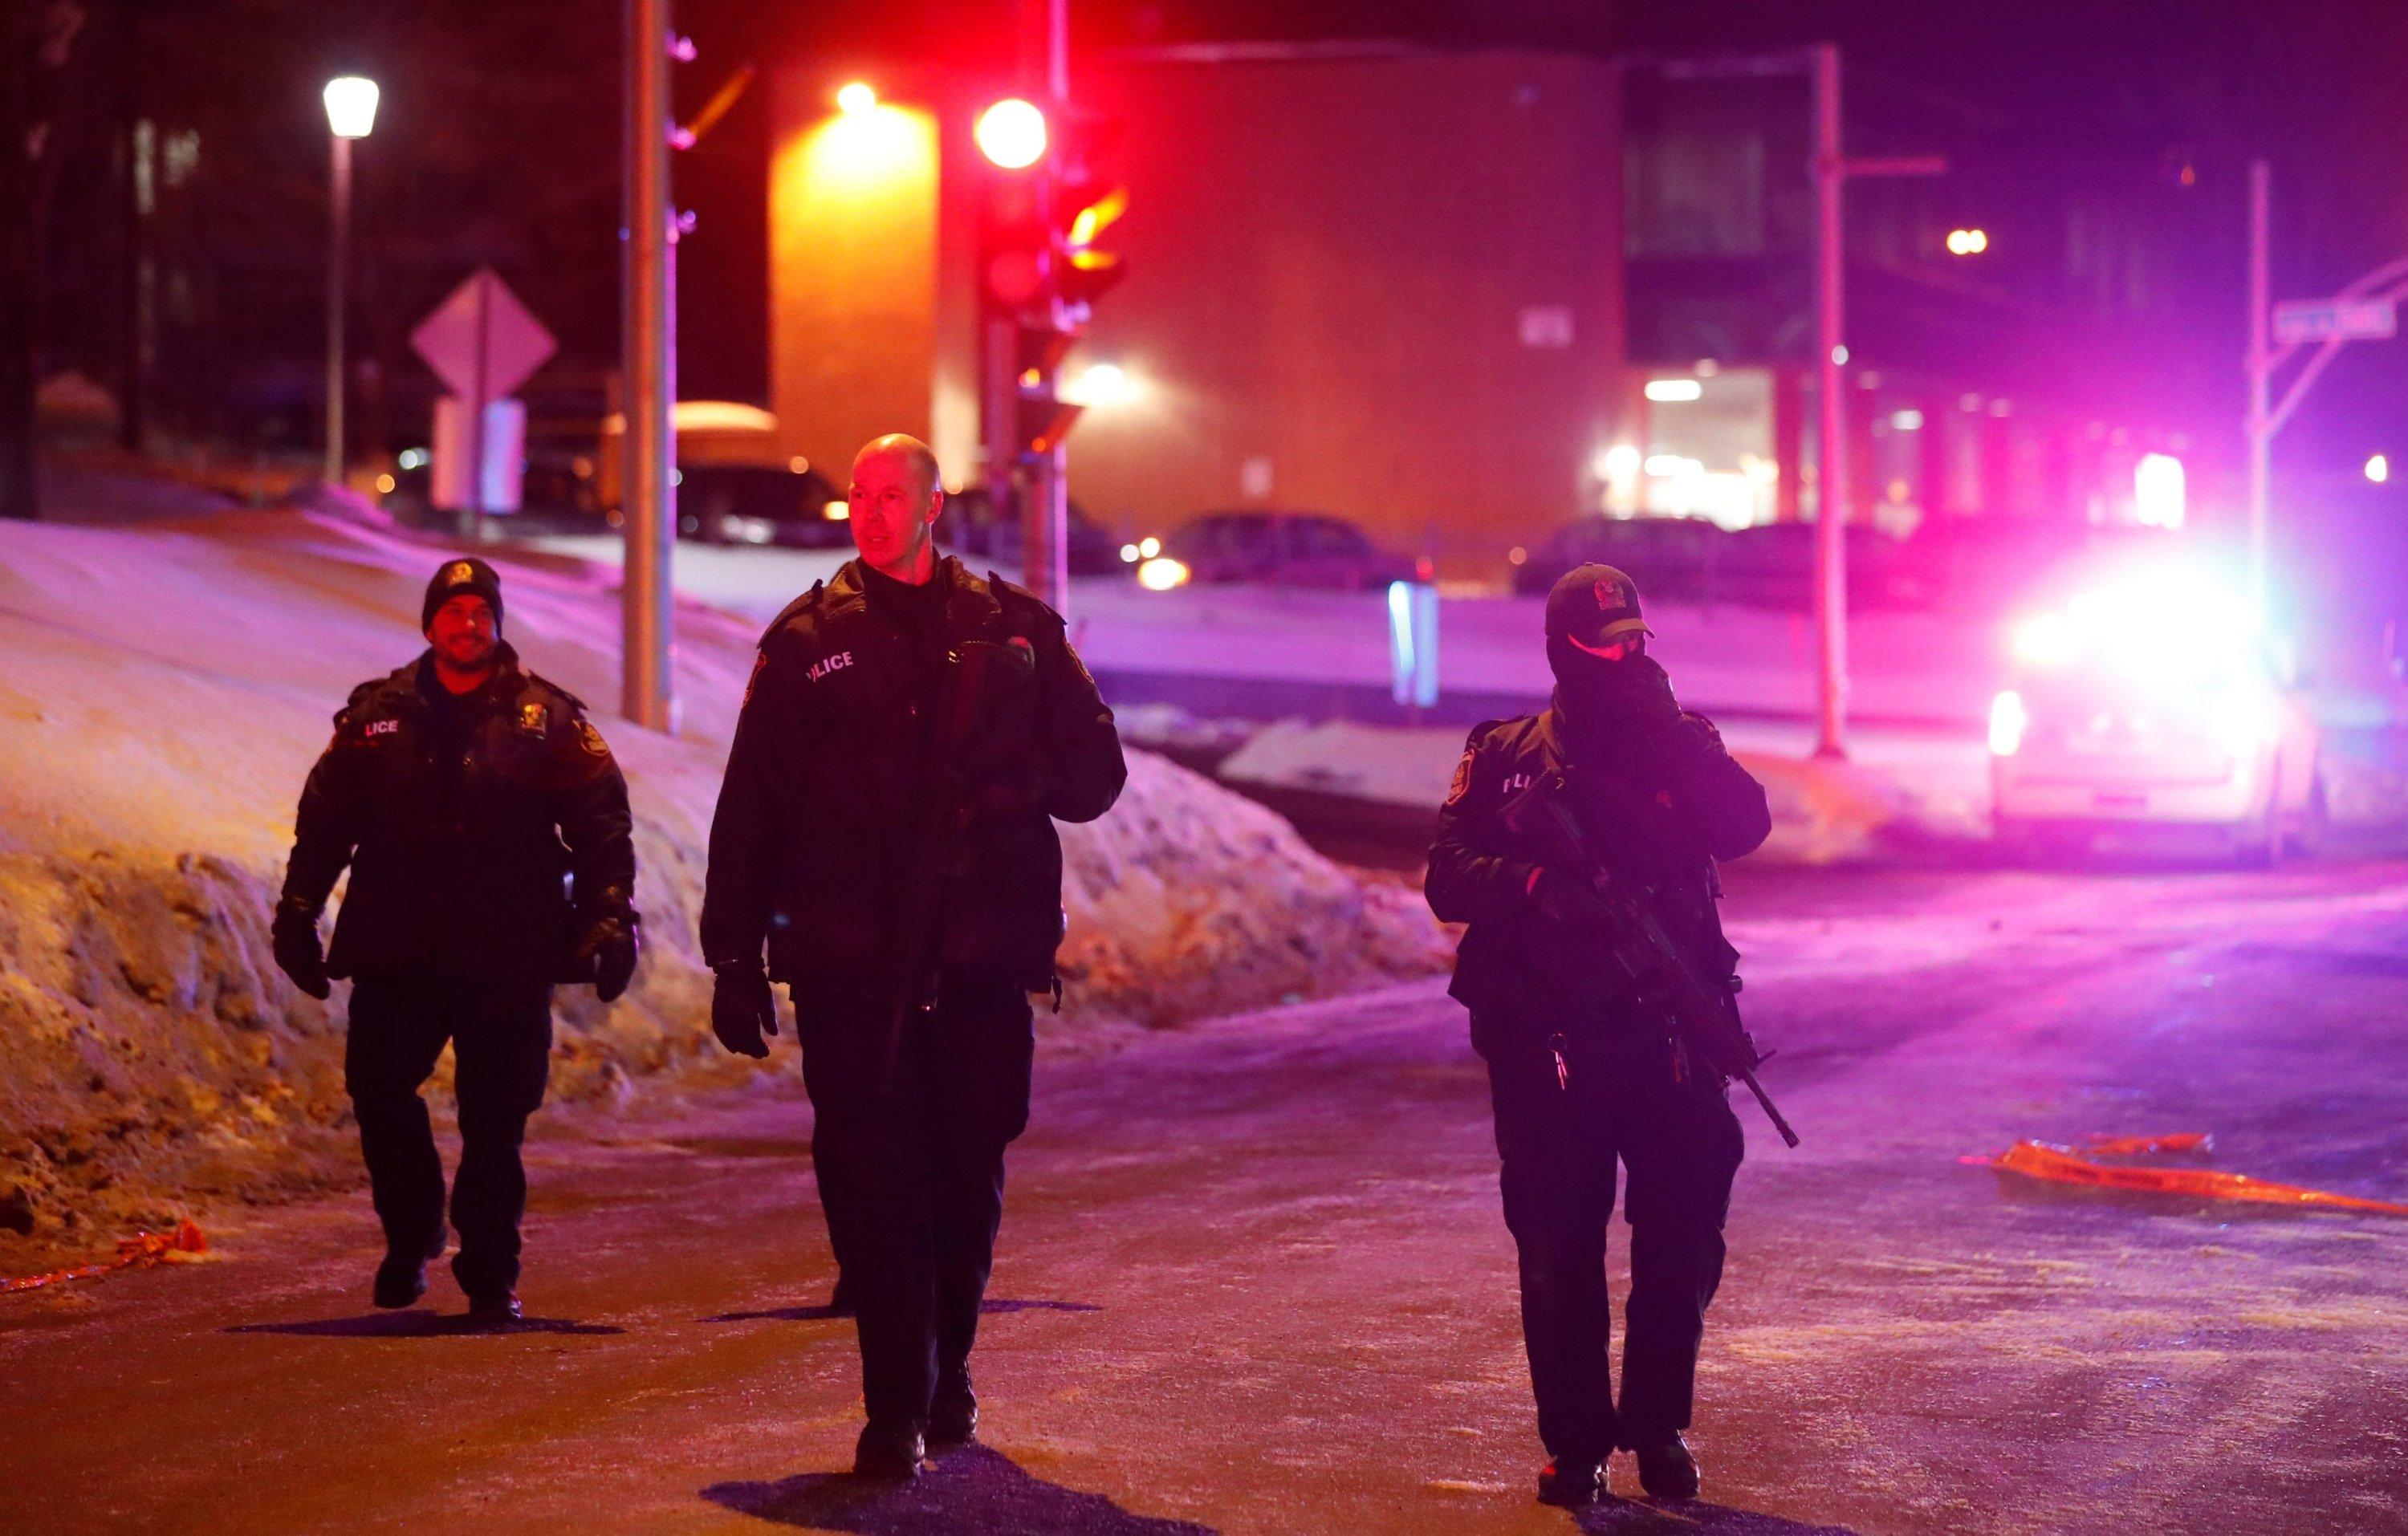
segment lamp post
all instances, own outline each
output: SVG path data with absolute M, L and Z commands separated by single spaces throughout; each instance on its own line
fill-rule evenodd
M 345 295 L 351 181 L 351 143 L 370 134 L 380 96 L 377 82 L 362 77 L 345 76 L 327 81 L 322 93 L 331 134 L 332 160 L 331 235 L 327 283 L 326 412 L 323 477 L 329 485 L 341 484 L 345 470 Z

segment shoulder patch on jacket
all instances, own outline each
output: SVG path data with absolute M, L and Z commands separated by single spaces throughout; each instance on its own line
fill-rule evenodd
M 1488 733 L 1502 724 L 1502 720 L 1488 720 L 1476 725 L 1469 733 L 1463 753 L 1457 763 L 1444 805 L 1451 808 L 1460 804 L 1468 795 L 1472 784 L 1474 768 L 1479 753 Z
M 575 727 L 580 745 L 587 755 L 598 759 L 608 759 L 609 755 L 607 744 L 594 725 L 580 713 L 576 719 Z

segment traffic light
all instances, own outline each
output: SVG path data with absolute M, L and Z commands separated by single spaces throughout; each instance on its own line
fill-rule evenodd
M 1009 98 L 990 106 L 977 120 L 972 136 L 988 165 L 979 224 L 979 274 L 991 346 L 1009 349 L 1013 388 L 1017 417 L 1011 423 L 1018 454 L 1042 456 L 1061 443 L 1082 409 L 1059 398 L 1060 365 L 1067 352 L 1084 334 L 1095 302 L 1125 276 L 1121 256 L 1099 248 L 1098 237 L 1125 211 L 1127 195 L 1100 174 L 1105 155 L 1119 128 L 1115 121 L 1070 111 L 1057 123 L 1026 100 Z

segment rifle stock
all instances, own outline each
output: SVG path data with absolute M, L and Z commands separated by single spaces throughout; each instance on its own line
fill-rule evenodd
M 1591 912 L 1611 960 L 1639 991 L 1643 1001 L 1656 1004 L 1669 1015 L 1678 1040 L 1712 1070 L 1744 1083 L 1787 1146 L 1798 1147 L 1799 1139 L 1754 1074 L 1764 1058 L 1738 1019 L 1727 987 L 1709 985 L 1670 935 L 1640 892 L 1615 874 L 1594 854 L 1567 796 L 1567 782 L 1561 769 L 1550 769 L 1501 811 L 1502 820 L 1518 833 L 1539 844 L 1541 865 L 1578 876 L 1594 903 Z

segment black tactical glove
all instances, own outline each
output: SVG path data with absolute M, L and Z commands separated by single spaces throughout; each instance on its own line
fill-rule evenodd
M 757 960 L 728 962 L 716 968 L 712 1007 L 712 1029 L 717 1039 L 729 1052 L 765 1059 L 769 1053 L 765 1035 L 778 1034 L 774 996 L 765 969 Z
M 626 991 L 638 960 L 639 919 L 631 912 L 604 917 L 589 925 L 574 952 L 577 973 L 582 976 L 591 970 L 598 998 L 605 1003 L 613 1002 Z
M 1606 925 L 1606 912 L 1598 893 L 1582 877 L 1558 869 L 1541 868 L 1530 889 L 1531 899 L 1543 918 L 1558 926 L 1577 932 L 1593 932 Z
M 1644 728 L 1657 729 L 1670 728 L 1683 718 L 1667 672 L 1652 656 L 1642 655 L 1630 657 L 1617 665 L 1627 669 L 1625 696 L 1634 723 Z
M 317 926 L 317 910 L 299 897 L 286 897 L 279 902 L 271 926 L 272 950 L 277 965 L 300 990 L 322 1001 L 330 996 L 331 987 Z

